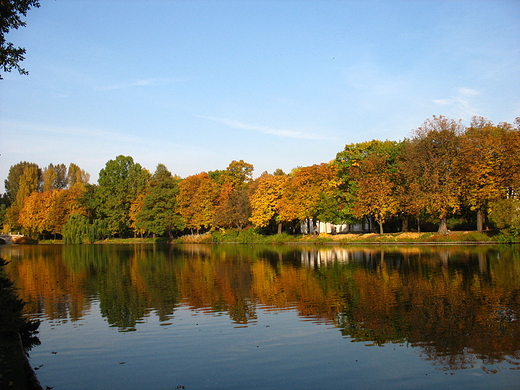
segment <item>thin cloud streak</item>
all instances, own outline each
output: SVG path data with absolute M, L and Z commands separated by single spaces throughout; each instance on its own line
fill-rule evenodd
M 71 127 L 67 127 L 51 125 L 40 125 L 24 122 L 0 121 L 0 125 L 4 128 L 9 128 L 21 133 L 34 132 L 37 134 L 48 133 L 58 134 L 77 137 L 87 139 L 91 139 L 95 138 L 120 142 L 143 143 L 151 143 L 144 137 L 136 137 L 125 134 L 103 130 Z
M 184 79 L 180 78 L 151 78 L 149 79 L 141 79 L 123 83 L 110 85 L 108 86 L 96 88 L 99 90 L 102 91 L 116 90 L 129 88 L 136 87 L 161 86 L 172 84 L 184 81 Z
M 248 124 L 233 120 L 223 118 L 204 116 L 197 116 L 197 117 L 215 122 L 220 123 L 233 128 L 237 129 L 246 130 L 250 130 L 281 137 L 316 140 L 319 139 L 324 139 L 327 138 L 317 134 L 307 133 L 291 130 L 279 129 L 268 126 L 260 125 Z
M 441 106 L 445 106 L 452 109 L 456 115 L 460 116 L 463 120 L 468 120 L 474 116 L 478 115 L 479 110 L 473 106 L 472 99 L 478 95 L 479 95 L 479 92 L 473 89 L 463 87 L 457 89 L 455 94 L 447 98 L 443 99 L 437 99 L 433 100 L 434 103 Z

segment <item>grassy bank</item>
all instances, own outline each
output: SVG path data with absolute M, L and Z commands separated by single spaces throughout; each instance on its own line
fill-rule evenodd
M 403 233 L 389 233 L 380 235 L 375 233 L 345 234 L 341 234 L 333 235 L 329 234 L 311 235 L 290 235 L 286 234 L 272 235 L 268 236 L 257 234 L 254 231 L 246 230 L 239 232 L 230 230 L 199 235 L 189 235 L 178 238 L 175 242 L 184 243 L 237 243 L 260 244 L 306 243 L 325 244 L 375 243 L 379 244 L 386 243 L 485 243 L 489 244 L 498 243 L 516 243 L 520 242 L 518 238 L 503 235 L 502 233 L 490 231 L 484 232 L 470 231 L 450 232 L 444 235 L 429 232 L 423 233 L 415 233 L 411 232 Z
M 170 241 L 166 238 L 112 238 L 96 242 L 96 244 L 161 243 L 229 243 L 254 244 L 277 244 L 300 243 L 325 244 L 364 244 L 407 243 L 421 244 L 426 243 L 434 244 L 461 243 L 475 244 L 480 243 L 489 244 L 520 243 L 520 238 L 511 236 L 495 231 L 478 232 L 474 231 L 453 231 L 443 235 L 431 232 L 419 233 L 415 232 L 378 234 L 374 233 L 342 234 L 333 235 L 323 233 L 319 235 L 290 235 L 285 233 L 273 235 L 265 235 L 259 234 L 253 229 L 246 229 L 241 231 L 231 230 L 223 230 L 216 232 L 210 232 L 202 234 L 185 235 Z M 39 243 L 46 244 L 61 244 L 62 240 L 40 240 Z

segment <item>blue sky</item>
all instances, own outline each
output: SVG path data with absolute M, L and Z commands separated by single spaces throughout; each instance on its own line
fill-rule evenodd
M 294 168 L 330 161 L 349 143 L 378 139 L 401 140 L 433 115 L 443 115 L 469 123 L 472 116 L 481 115 L 495 122 L 513 122 L 520 112 L 520 2 L 516 0 L 472 1 L 326 1 L 277 1 L 41 0 L 41 8 L 28 11 L 27 27 L 9 33 L 8 40 L 27 49 L 26 60 L 21 64 L 30 72 L 29 76 L 7 73 L 0 82 L 0 175 L 2 187 L 10 166 L 25 160 L 41 165 L 74 162 L 89 173 L 94 184 L 105 163 L 120 154 L 129 156 L 153 173 L 158 163 L 164 163 L 172 173 L 185 177 L 199 172 L 226 168 L 231 161 L 243 159 L 255 166 L 255 176 L 280 168 L 287 172 Z

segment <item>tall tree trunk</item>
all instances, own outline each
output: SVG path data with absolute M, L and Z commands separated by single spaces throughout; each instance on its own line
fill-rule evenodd
M 379 227 L 379 233 L 381 236 L 384 232 L 384 230 L 383 225 L 384 221 L 378 221 Z
M 482 232 L 483 231 L 484 217 L 484 212 L 482 209 L 478 209 L 477 212 L 477 230 L 478 232 Z
M 417 232 L 419 233 L 421 232 L 420 227 L 420 219 L 421 218 L 417 217 Z
M 277 234 L 281 234 L 282 232 L 282 224 L 280 221 L 277 226 Z
M 439 229 L 438 230 L 438 234 L 447 234 L 448 229 L 447 228 L 447 221 L 446 217 L 444 217 L 440 219 Z

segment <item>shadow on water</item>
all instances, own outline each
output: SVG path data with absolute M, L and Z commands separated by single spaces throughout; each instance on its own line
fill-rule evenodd
M 443 370 L 459 370 L 481 364 L 484 368 L 504 361 L 510 369 L 520 369 L 520 256 L 517 247 L 471 246 L 320 247 L 314 246 L 183 245 L 45 246 L 23 247 L 23 253 L 11 253 L 9 272 L 27 303 L 25 311 L 35 316 L 75 321 L 84 317 L 94 300 L 99 302 L 101 313 L 111 326 L 122 332 L 135 331 L 151 312 L 155 312 L 161 322 L 171 321 L 180 305 L 200 313 L 226 315 L 237 325 L 247 326 L 256 322 L 258 310 L 296 310 L 301 319 L 334 326 L 346 339 L 376 346 L 398 343 L 418 348 L 421 357 Z
M 3 270 L 6 264 L 5 260 L 0 258 L 0 389 L 6 389 L 29 390 L 40 390 L 42 389 L 28 360 L 28 352 L 35 346 L 40 344 L 37 334 L 37 330 L 39 326 L 39 321 L 29 320 L 21 314 L 24 304 L 22 300 L 18 298 L 14 289 L 13 284 L 5 275 Z

